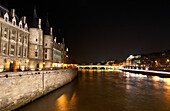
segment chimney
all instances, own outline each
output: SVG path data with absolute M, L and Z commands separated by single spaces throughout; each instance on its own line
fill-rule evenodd
M 55 36 L 54 41 L 56 43 L 57 38 Z
M 39 17 L 38 22 L 38 26 L 41 30 L 41 19 Z
M 23 16 L 23 23 L 26 24 L 26 16 Z
M 12 17 L 15 17 L 15 9 L 11 9 L 11 13 Z
M 50 35 L 53 35 L 53 29 L 54 28 L 50 27 Z
M 64 43 L 64 37 L 62 40 L 62 43 Z

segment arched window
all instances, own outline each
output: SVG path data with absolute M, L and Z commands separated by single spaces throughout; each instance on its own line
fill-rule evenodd
M 16 25 L 16 20 L 15 16 L 12 20 L 12 24 L 15 25 Z
M 19 28 L 22 28 L 22 21 L 20 21 L 19 24 Z
M 9 16 L 7 12 L 6 12 L 4 16 L 4 19 L 7 23 L 9 20 Z

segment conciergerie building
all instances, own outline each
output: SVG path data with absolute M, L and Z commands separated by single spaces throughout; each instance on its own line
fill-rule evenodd
M 60 66 L 67 61 L 68 61 L 68 57 L 65 45 L 64 41 L 64 37 L 60 42 L 57 41 L 57 37 L 54 37 L 52 27 L 51 28 L 47 16 L 46 24 L 44 29 L 42 29 L 41 24 L 41 19 L 37 17 L 36 9 L 34 9 L 32 20 L 29 25 L 28 23 L 27 25 L 26 16 L 24 16 L 19 19 L 15 12 L 15 9 L 11 9 L 11 11 L 10 11 L 6 8 L 4 6 L 0 5 L 0 72 L 4 71 L 31 70 L 36 70 L 36 69 L 40 70 L 44 68 L 48 68 Z

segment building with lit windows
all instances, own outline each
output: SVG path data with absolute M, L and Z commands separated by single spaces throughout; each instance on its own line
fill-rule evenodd
M 50 27 L 49 22 L 47 17 L 46 25 L 44 31 L 41 27 L 41 19 L 37 17 L 36 9 L 34 9 L 34 11 L 31 23 L 29 25 L 29 29 L 28 26 L 25 16 L 21 17 L 21 20 L 15 13 L 15 8 L 10 11 L 6 8 L 0 5 L 0 72 L 4 71 L 8 71 L 29 70 L 33 70 L 46 68 L 53 67 L 55 63 L 64 63 L 67 56 L 67 51 L 65 51 L 65 44 L 63 40 L 61 43 L 57 42 L 57 38 L 53 36 L 52 27 Z
M 2 6 L 0 6 L 0 71 L 7 70 L 14 71 L 18 69 L 26 69 L 28 66 L 28 38 L 29 34 L 28 27 L 25 16 L 21 17 L 21 19 L 19 19 L 17 15 L 15 13 L 15 9 L 13 9 L 10 11 L 4 7 Z
M 166 70 L 166 69 L 170 70 L 167 68 L 170 68 L 170 50 L 166 50 L 168 51 L 160 52 L 146 54 L 134 55 L 130 55 L 126 60 L 126 66 L 130 68 L 144 68 L 148 67 L 150 69 L 155 69 L 159 70 L 158 69 L 162 70 L 162 69 Z

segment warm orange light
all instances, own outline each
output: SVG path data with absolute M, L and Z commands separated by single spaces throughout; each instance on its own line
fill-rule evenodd
M 167 59 L 166 62 L 169 62 L 169 59 Z

